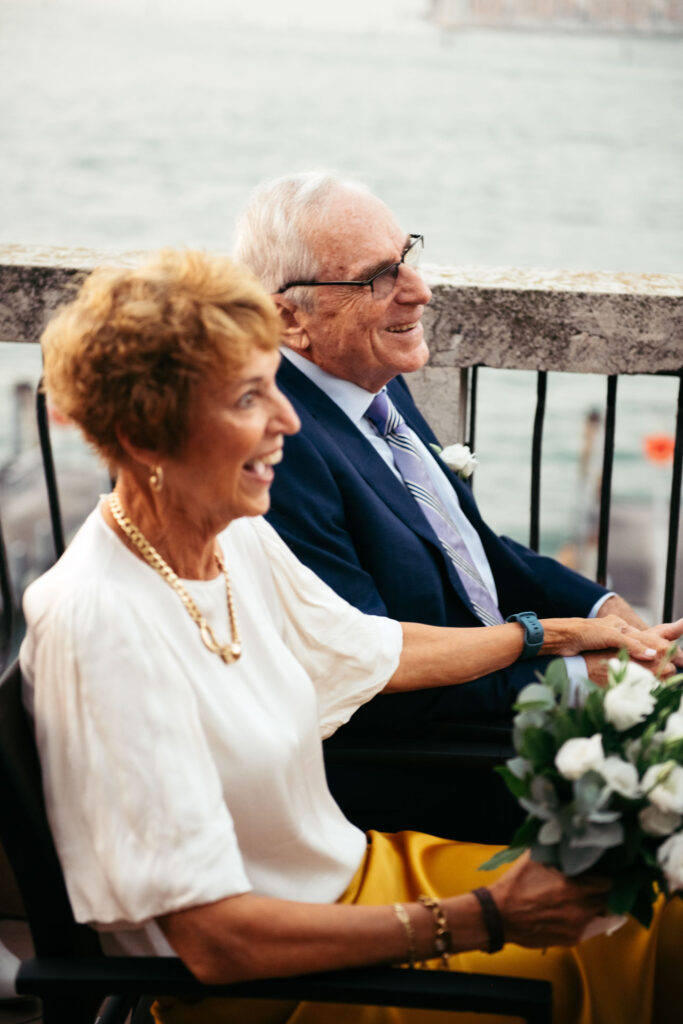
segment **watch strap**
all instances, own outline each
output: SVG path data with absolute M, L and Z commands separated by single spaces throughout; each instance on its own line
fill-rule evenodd
M 535 612 L 531 611 L 526 611 L 513 614 L 506 618 L 505 622 L 518 622 L 524 628 L 524 645 L 518 661 L 527 660 L 535 657 L 540 653 L 544 640 L 544 629 Z

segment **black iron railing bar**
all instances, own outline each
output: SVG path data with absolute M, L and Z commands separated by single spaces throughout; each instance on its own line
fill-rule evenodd
M 466 442 L 472 452 L 475 452 L 475 440 L 477 401 L 478 365 L 470 367 L 469 411 L 469 419 L 468 436 Z
M 539 551 L 540 492 L 541 480 L 541 464 L 543 432 L 546 402 L 547 384 L 547 371 L 537 371 L 537 398 L 532 440 L 530 511 L 529 547 L 535 551 Z
M 672 618 L 675 592 L 675 581 L 677 561 L 680 508 L 681 500 L 681 489 L 683 474 L 683 371 L 679 376 L 678 402 L 677 407 L 670 504 L 667 553 L 662 621 L 667 622 Z
M 470 376 L 469 397 L 468 407 L 469 411 L 468 435 L 465 442 L 472 453 L 475 453 L 476 406 L 477 402 L 478 366 L 475 365 L 470 368 L 469 372 Z M 473 489 L 474 475 L 472 475 L 466 482 L 472 490 Z
M 0 520 L 0 594 L 2 601 L 2 618 L 0 622 L 0 676 L 9 661 L 14 629 L 14 604 L 7 552 L 1 522 Z
M 600 499 L 597 566 L 596 580 L 606 586 L 610 513 L 616 415 L 616 407 L 618 375 L 609 375 L 607 379 L 607 390 L 603 460 Z
M 42 379 L 38 386 L 36 396 L 36 412 L 37 422 L 49 508 L 55 554 L 57 559 L 64 553 L 65 548 L 63 523 L 48 421 L 47 406 Z

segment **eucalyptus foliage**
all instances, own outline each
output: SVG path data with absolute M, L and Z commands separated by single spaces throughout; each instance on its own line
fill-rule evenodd
M 609 907 L 614 914 L 630 913 L 646 928 L 652 920 L 652 905 L 659 892 L 668 894 L 683 887 L 683 673 L 662 680 L 629 661 L 626 650 L 608 664 L 609 685 L 604 690 L 588 680 L 582 707 L 569 706 L 570 685 L 563 659 L 553 660 L 544 675 L 521 691 L 514 707 L 513 740 L 517 756 L 496 769 L 528 815 L 508 847 L 482 865 L 489 870 L 513 860 L 528 848 L 533 859 L 561 870 L 567 877 L 589 872 L 612 878 Z M 663 857 L 657 851 L 667 842 Z

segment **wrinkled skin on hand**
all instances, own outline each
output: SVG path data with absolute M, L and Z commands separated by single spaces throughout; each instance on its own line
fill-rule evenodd
M 503 919 L 505 941 L 531 948 L 543 948 L 554 945 L 569 946 L 578 942 L 585 928 L 595 916 L 606 911 L 610 883 L 608 879 L 592 876 L 570 879 L 554 868 L 550 868 L 533 861 L 527 852 L 499 879 L 489 888 Z
M 683 618 L 674 622 L 641 629 L 631 626 L 627 627 L 631 635 L 636 636 L 657 652 L 656 657 L 647 661 L 631 654 L 632 658 L 663 679 L 683 668 L 683 652 L 679 648 L 671 659 L 668 655 L 672 645 L 683 635 Z M 604 687 L 607 682 L 607 661 L 618 654 L 618 647 L 611 650 L 587 650 L 583 652 L 589 676 L 593 682 Z M 611 616 L 603 617 L 603 621 L 615 618 Z

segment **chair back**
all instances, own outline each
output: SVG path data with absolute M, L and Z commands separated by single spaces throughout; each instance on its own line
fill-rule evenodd
M 96 933 L 91 929 L 75 922 L 47 819 L 42 789 L 41 772 L 33 731 L 22 703 L 20 666 L 16 659 L 0 680 L 0 838 L 12 867 L 25 905 L 36 953 L 42 956 L 102 956 Z

